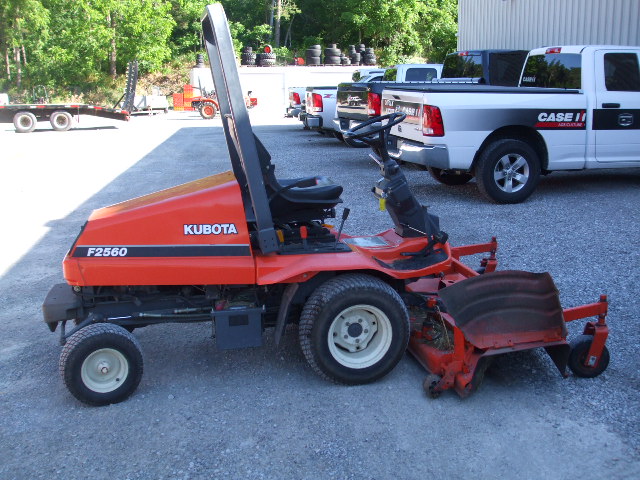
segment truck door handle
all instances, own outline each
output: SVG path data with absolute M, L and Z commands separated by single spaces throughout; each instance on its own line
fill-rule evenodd
M 618 103 L 603 103 L 602 106 L 602 108 L 620 108 L 620 104 Z

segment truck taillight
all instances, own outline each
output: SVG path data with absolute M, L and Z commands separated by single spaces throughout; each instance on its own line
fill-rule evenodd
M 444 136 L 444 128 L 443 121 L 440 109 L 438 107 L 429 105 L 424 105 L 423 108 L 422 131 L 424 136 Z
M 313 112 L 322 112 L 323 110 L 323 106 L 322 95 L 317 93 L 313 93 L 312 96 L 311 106 Z
M 368 107 L 368 116 L 381 116 L 381 95 L 379 94 L 369 92 L 367 97 Z
M 290 95 L 290 101 L 291 103 L 296 105 L 301 104 L 301 101 L 299 93 L 295 92 L 291 92 Z
M 545 52 L 545 54 L 557 54 L 561 53 L 561 47 L 553 47 L 551 48 L 547 48 Z

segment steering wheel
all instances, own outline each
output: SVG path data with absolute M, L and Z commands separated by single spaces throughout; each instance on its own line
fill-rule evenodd
M 372 118 L 354 127 L 343 133 L 343 136 L 352 139 L 361 139 L 364 141 L 366 137 L 371 137 L 374 135 L 389 129 L 394 126 L 404 121 L 407 115 L 401 112 L 394 112 L 392 113 Z M 378 127 L 359 134 L 355 132 L 374 123 L 380 122 L 387 119 L 389 120 L 387 123 Z

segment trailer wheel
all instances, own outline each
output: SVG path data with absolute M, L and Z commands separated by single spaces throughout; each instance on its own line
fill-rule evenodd
M 217 109 L 213 103 L 203 103 L 199 110 L 202 117 L 202 118 L 207 119 L 213 119 L 217 113 Z
M 409 318 L 407 310 L 398 293 L 381 280 L 364 274 L 345 274 L 329 280 L 316 289 L 303 308 L 299 329 L 299 339 L 304 356 L 313 370 L 325 379 L 344 384 L 364 384 L 377 380 L 390 372 L 401 359 L 407 347 L 409 336 Z
M 25 111 L 21 111 L 14 114 L 13 122 L 15 129 L 17 133 L 27 133 L 32 132 L 35 128 L 37 120 L 34 114 L 30 112 Z
M 66 131 L 70 129 L 73 122 L 73 118 L 71 114 L 66 111 L 56 111 L 51 114 L 50 118 L 50 122 L 53 129 L 57 131 Z
M 466 173 L 460 173 L 456 174 L 454 171 L 450 170 L 441 169 L 429 166 L 427 168 L 432 177 L 437 181 L 445 185 L 451 186 L 462 185 L 468 183 L 473 177 L 473 175 Z
M 602 354 L 597 365 L 592 367 L 585 365 L 588 353 L 593 340 L 593 335 L 580 335 L 572 340 L 570 343 L 571 350 L 569 355 L 568 366 L 576 376 L 587 378 L 592 378 L 597 376 L 604 372 L 608 366 L 610 359 L 610 355 L 606 346 L 604 346 Z
M 137 387 L 141 379 L 143 371 L 143 361 L 140 347 L 136 338 L 120 326 L 104 323 L 96 323 L 83 328 L 71 336 L 67 341 L 62 351 L 59 366 L 64 382 L 71 394 L 83 403 L 97 406 L 121 402 L 130 396 Z
M 481 193 L 490 199 L 498 203 L 519 203 L 529 197 L 537 185 L 540 177 L 540 161 L 535 151 L 524 141 L 511 139 L 500 139 L 487 146 L 479 157 L 475 172 L 476 180 Z

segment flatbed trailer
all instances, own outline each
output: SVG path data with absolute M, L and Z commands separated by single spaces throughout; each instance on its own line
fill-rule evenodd
M 17 133 L 28 133 L 34 130 L 38 121 L 44 120 L 48 120 L 55 131 L 65 131 L 70 129 L 73 124 L 73 117 L 83 115 L 91 115 L 99 117 L 125 121 L 130 120 L 130 113 L 126 110 L 110 108 L 100 106 L 83 104 L 15 104 L 11 105 L 0 105 L 0 123 L 13 123 Z

